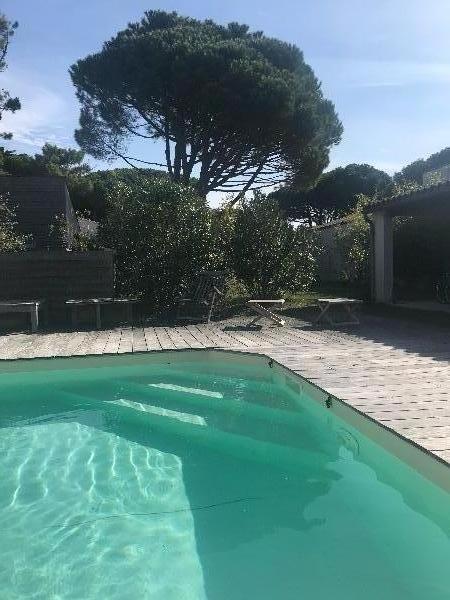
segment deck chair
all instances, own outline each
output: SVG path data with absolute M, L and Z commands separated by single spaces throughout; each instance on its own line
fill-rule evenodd
M 205 271 L 198 273 L 190 297 L 179 298 L 178 302 L 177 320 L 182 320 L 205 321 L 209 324 L 211 320 L 213 312 L 218 300 L 223 297 L 226 277 L 225 273 L 221 271 Z

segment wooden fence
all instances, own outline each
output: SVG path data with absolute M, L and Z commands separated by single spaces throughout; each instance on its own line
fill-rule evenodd
M 114 296 L 114 254 L 112 250 L 89 251 L 85 252 L 57 250 L 38 250 L 14 253 L 0 253 L 0 299 L 5 300 L 17 299 L 22 300 L 45 299 L 47 307 L 48 319 L 50 323 L 56 323 L 65 320 L 66 316 L 64 301 L 71 298 L 107 297 Z

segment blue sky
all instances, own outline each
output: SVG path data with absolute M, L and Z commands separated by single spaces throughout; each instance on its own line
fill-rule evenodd
M 67 68 L 79 58 L 100 49 L 102 43 L 129 22 L 140 18 L 146 9 L 178 10 L 181 14 L 223 22 L 236 21 L 246 23 L 252 28 L 298 45 L 321 81 L 325 95 L 333 101 L 344 126 L 343 140 L 331 153 L 331 167 L 352 162 L 365 162 L 392 173 L 411 161 L 428 155 L 450 145 L 450 0 L 276 0 L 187 0 L 155 2 L 136 0 L 3 0 L 1 10 L 11 19 L 19 21 L 19 27 L 8 57 L 8 70 L 1 75 L 1 86 L 20 96 L 24 108 L 18 114 L 4 117 L 3 127 L 14 132 L 15 140 L 4 144 L 21 152 L 35 153 L 47 141 L 66 146 L 74 145 L 73 132 L 77 125 L 78 107 Z M 154 161 L 161 158 L 159 145 L 139 149 L 143 158 Z

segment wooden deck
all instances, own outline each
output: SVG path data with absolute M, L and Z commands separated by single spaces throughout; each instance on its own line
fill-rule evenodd
M 365 316 L 361 326 L 343 331 L 312 328 L 309 323 L 291 319 L 284 328 L 266 325 L 259 329 L 250 330 L 243 328 L 244 320 L 225 321 L 210 325 L 192 325 L 180 327 L 125 327 L 99 331 L 79 331 L 31 334 L 22 333 L 0 336 L 0 359 L 10 359 L 197 348 L 221 348 L 262 353 L 271 357 L 314 382 L 331 393 L 444 459 L 450 463 L 450 327 L 372 316 Z

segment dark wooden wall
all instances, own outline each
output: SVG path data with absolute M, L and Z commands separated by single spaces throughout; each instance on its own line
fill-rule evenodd
M 50 228 L 56 216 L 65 215 L 69 237 L 68 242 L 70 247 L 74 235 L 79 228 L 78 223 L 68 192 L 64 177 L 49 176 L 43 177 L 22 177 L 0 176 L 0 193 L 16 214 L 17 228 L 20 232 L 32 235 L 31 248 L 48 248 Z
M 98 297 L 110 297 L 114 295 L 114 252 L 109 250 L 82 252 L 72 252 L 60 250 L 45 251 L 41 250 L 13 253 L 6 253 L 0 254 L 0 299 L 5 300 L 17 299 L 23 300 L 43 299 L 47 300 L 49 321 L 57 323 L 66 319 L 66 311 L 63 300 L 69 299 Z

